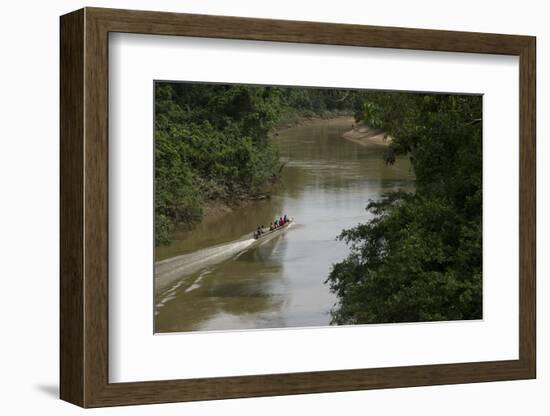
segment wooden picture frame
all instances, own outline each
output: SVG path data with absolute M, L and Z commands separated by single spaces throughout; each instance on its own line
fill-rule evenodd
M 522 36 L 336 24 L 92 8 L 86 8 L 61 16 L 60 57 L 61 73 L 60 110 L 61 158 L 60 273 L 60 395 L 62 399 L 83 407 L 91 407 L 344 391 L 536 378 L 535 231 L 536 211 L 535 144 L 536 112 L 535 67 L 536 42 L 534 37 Z M 520 183 L 519 196 L 519 360 L 514 360 L 297 373 L 122 383 L 110 383 L 108 377 L 108 111 L 108 36 L 110 32 L 305 43 L 509 55 L 519 56 Z

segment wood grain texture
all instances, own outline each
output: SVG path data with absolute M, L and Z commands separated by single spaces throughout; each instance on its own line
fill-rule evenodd
M 84 407 L 89 407 L 325 392 L 534 378 L 536 373 L 535 296 L 535 43 L 534 37 L 304 22 L 90 8 L 61 17 L 61 398 Z M 520 57 L 520 268 L 519 273 L 520 305 L 519 360 L 351 370 L 127 383 L 109 383 L 108 377 L 108 38 L 108 32 L 116 32 L 356 46 L 515 55 Z
M 100 21 L 105 30 L 116 32 L 236 39 L 356 46 L 362 46 L 405 49 L 410 49 L 518 55 L 529 42 L 529 37 L 481 33 L 387 27 L 280 20 L 155 12 L 92 8 L 85 9 L 95 20 Z
M 100 22 L 86 13 L 85 51 L 84 55 L 86 64 L 84 69 L 85 85 L 85 128 L 84 132 L 85 184 L 84 208 L 85 212 L 84 228 L 86 237 L 85 242 L 84 268 L 85 276 L 84 286 L 86 295 L 84 309 L 86 318 L 84 323 L 86 338 L 84 356 L 86 365 L 85 382 L 85 406 L 96 401 L 108 380 L 108 165 L 108 33 L 100 28 Z
M 532 378 L 536 378 L 536 216 L 536 42 L 533 37 L 528 45 L 523 49 L 520 55 L 520 101 L 519 105 L 520 121 L 520 144 L 520 167 L 519 194 L 520 198 L 519 215 L 519 236 L 520 240 L 519 249 L 519 262 L 520 298 L 519 302 L 520 308 L 519 336 L 520 340 L 520 358 L 529 369 Z
M 84 321 L 83 306 L 84 302 L 83 273 L 84 236 L 83 219 L 84 214 L 83 207 L 84 186 L 83 181 L 84 164 L 83 149 L 84 127 L 84 12 L 80 10 L 63 18 L 60 23 L 60 164 L 60 398 L 79 405 L 84 405 L 83 379 L 85 370 L 82 352 L 84 347 Z

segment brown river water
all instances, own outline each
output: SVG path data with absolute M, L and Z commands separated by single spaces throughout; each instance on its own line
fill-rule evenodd
M 320 121 L 287 129 L 272 139 L 280 149 L 281 159 L 286 162 L 280 183 L 274 190 L 270 199 L 253 202 L 213 220 L 203 222 L 190 231 L 175 232 L 172 245 L 156 248 L 155 332 L 174 332 L 322 326 L 330 324 L 330 309 L 338 301 L 325 282 L 333 264 L 345 258 L 350 251 L 344 242 L 336 240 L 341 231 L 368 220 L 371 216 L 365 209 L 369 199 L 378 199 L 386 192 L 399 189 L 414 189 L 414 176 L 408 159 L 400 157 L 394 165 L 388 166 L 383 162 L 384 146 L 363 146 L 341 138 L 342 134 L 351 128 L 352 118 L 340 118 L 327 121 Z M 295 219 L 291 227 L 276 237 L 261 244 L 252 239 L 252 232 L 259 225 L 266 224 L 284 214 Z

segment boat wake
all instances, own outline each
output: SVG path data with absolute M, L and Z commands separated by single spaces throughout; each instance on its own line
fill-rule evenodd
M 295 223 L 293 222 L 279 232 L 268 232 L 262 237 L 258 239 L 250 238 L 246 235 L 237 240 L 222 244 L 163 260 L 155 263 L 155 291 L 157 299 L 163 299 L 162 304 L 171 298 L 175 296 L 175 290 L 184 284 L 186 281 L 185 277 L 201 271 L 199 278 L 186 289 L 186 293 L 199 287 L 199 283 L 205 275 L 210 273 L 210 267 L 214 265 L 230 259 L 236 259 L 251 248 L 260 246 L 268 242 L 281 235 Z
M 221 244 L 186 254 L 159 261 L 155 263 L 155 289 L 156 293 L 160 293 L 174 281 L 183 277 L 194 273 L 204 268 L 224 261 L 232 257 L 240 255 L 257 241 L 253 238 L 244 238 L 236 241 Z

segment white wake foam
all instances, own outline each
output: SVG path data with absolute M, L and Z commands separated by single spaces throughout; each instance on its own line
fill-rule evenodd
M 155 263 L 155 287 L 157 294 L 176 280 L 184 276 L 192 274 L 204 268 L 224 261 L 244 251 L 252 245 L 256 240 L 252 238 L 248 238 L 226 243 L 200 250 L 195 252 L 174 257 L 164 260 Z

